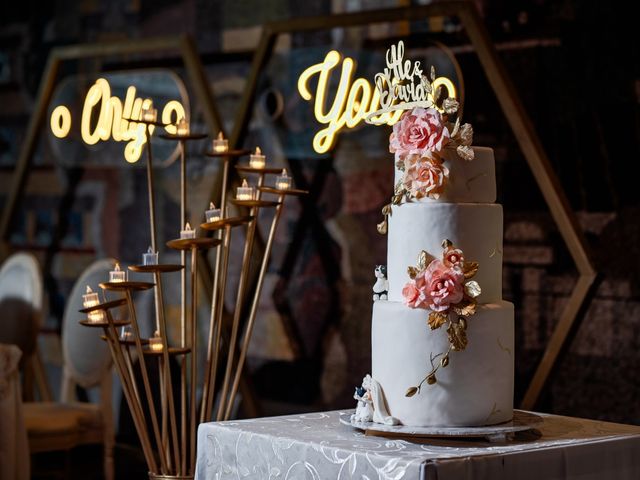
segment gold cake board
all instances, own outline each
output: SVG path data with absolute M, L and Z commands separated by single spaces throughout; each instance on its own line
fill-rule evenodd
M 352 412 L 342 412 L 339 417 L 340 423 L 364 431 L 367 436 L 378 436 L 408 439 L 406 440 L 432 438 L 445 439 L 470 439 L 474 438 L 485 439 L 491 443 L 511 441 L 517 433 L 526 432 L 534 430 L 542 425 L 543 421 L 542 417 L 533 413 L 520 410 L 514 410 L 513 420 L 499 424 L 473 427 L 449 427 L 437 426 L 427 427 L 396 425 L 388 425 L 372 422 L 361 422 L 352 420 Z

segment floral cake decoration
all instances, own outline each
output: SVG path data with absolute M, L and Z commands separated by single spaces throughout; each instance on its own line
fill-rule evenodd
M 431 330 L 436 330 L 446 325 L 449 345 L 448 351 L 430 355 L 430 370 L 418 385 L 409 387 L 405 395 L 410 397 L 420 392 L 421 387 L 425 382 L 430 385 L 437 383 L 436 372 L 449 364 L 451 351 L 462 351 L 467 347 L 468 341 L 466 334 L 467 318 L 475 314 L 477 303 L 476 299 L 481 293 L 481 286 L 473 279 L 479 268 L 478 262 L 466 261 L 462 250 L 455 247 L 449 239 L 442 242 L 443 253 L 441 258 L 434 258 L 425 251 L 420 251 L 417 266 L 408 266 L 409 281 L 405 285 L 402 291 L 404 302 L 408 307 L 430 310 L 427 323 Z
M 473 126 L 468 123 L 462 124 L 458 114 L 460 106 L 458 101 L 452 97 L 442 98 L 445 90 L 439 86 L 434 93 L 433 82 L 436 78 L 435 69 L 431 67 L 430 78 L 422 75 L 422 87 L 436 99 L 434 105 L 429 107 L 416 107 L 403 113 L 398 122 L 393 125 L 393 130 L 390 136 L 389 149 L 395 156 L 395 165 L 402 173 L 402 177 L 395 186 L 391 203 L 396 205 L 405 200 L 428 198 L 437 200 L 445 190 L 449 180 L 450 172 L 444 162 L 444 150 L 454 150 L 462 161 L 473 161 L 474 152 L 471 146 L 473 141 Z M 378 225 L 378 231 L 384 235 L 387 231 L 387 218 L 392 212 L 389 204 L 383 208 L 384 221 Z

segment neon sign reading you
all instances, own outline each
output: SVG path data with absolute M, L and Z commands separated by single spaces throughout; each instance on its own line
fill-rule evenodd
M 82 140 L 88 145 L 94 145 L 101 141 L 107 141 L 111 139 L 118 142 L 126 142 L 124 156 L 127 162 L 134 163 L 138 161 L 147 140 L 146 125 L 126 119 L 141 119 L 142 110 L 151 108 L 153 101 L 148 98 L 143 99 L 136 97 L 136 90 L 135 86 L 129 86 L 126 92 L 124 103 L 120 98 L 111 95 L 111 87 L 106 79 L 100 77 L 89 89 L 84 100 L 80 128 Z M 66 105 L 58 105 L 52 112 L 50 120 L 51 132 L 58 138 L 66 138 L 71 130 L 71 113 Z M 162 109 L 161 120 L 167 133 L 175 134 L 177 120 L 186 116 L 184 106 L 176 100 L 170 100 Z M 149 125 L 149 136 L 155 131 L 155 125 Z
M 387 66 L 382 72 L 375 75 L 375 90 L 367 79 L 362 78 L 352 79 L 356 61 L 348 57 L 342 58 L 341 54 L 334 50 L 327 53 L 323 62 L 311 66 L 304 70 L 298 80 L 298 91 L 304 100 L 310 101 L 314 98 L 314 115 L 318 122 L 325 126 L 316 133 L 313 139 L 313 148 L 318 153 L 326 153 L 334 146 L 338 133 L 345 128 L 353 128 L 363 121 L 376 125 L 393 125 L 398 121 L 403 111 L 417 106 L 438 108 L 435 97 L 440 88 L 446 88 L 449 97 L 456 98 L 456 90 L 452 81 L 446 77 L 437 77 L 429 84 L 425 82 L 423 72 L 418 61 L 404 60 L 404 43 L 401 41 L 387 50 L 386 57 Z M 327 92 L 332 71 L 343 61 L 335 95 L 329 107 L 327 107 Z M 309 88 L 309 80 L 317 75 L 315 96 Z

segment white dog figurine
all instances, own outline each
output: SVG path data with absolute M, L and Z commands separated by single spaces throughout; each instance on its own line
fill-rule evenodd
M 387 271 L 386 266 L 382 265 L 377 265 L 375 269 L 375 273 L 376 281 L 373 287 L 373 301 L 382 300 L 388 300 L 388 281 L 386 275 Z
M 374 408 L 370 390 L 366 388 L 366 384 L 371 384 L 367 380 L 368 375 L 363 381 L 362 387 L 356 387 L 354 395 L 354 399 L 358 401 L 355 413 L 352 416 L 352 420 L 358 422 L 372 422 L 373 420 Z

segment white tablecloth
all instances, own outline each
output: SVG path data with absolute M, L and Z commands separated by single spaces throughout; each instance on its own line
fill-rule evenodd
M 198 431 L 196 478 L 200 480 L 249 479 L 289 479 L 293 480 L 358 479 L 364 480 L 385 479 L 404 480 L 523 479 L 640 480 L 640 427 L 551 415 L 540 414 L 544 419 L 539 436 L 527 434 L 505 444 L 494 444 L 481 441 L 448 441 L 425 439 L 420 443 L 374 436 L 367 436 L 351 427 L 340 424 L 338 419 L 340 411 L 201 424 Z

